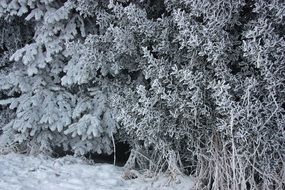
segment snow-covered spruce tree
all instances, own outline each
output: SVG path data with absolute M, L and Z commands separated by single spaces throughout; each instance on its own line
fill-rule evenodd
M 24 19 L 33 26 L 31 41 L 22 40 L 22 44 L 10 59 L 12 63 L 4 62 L 8 66 L 1 78 L 2 105 L 7 106 L 16 114 L 4 128 L 1 145 L 20 148 L 30 152 L 51 151 L 54 146 L 61 145 L 67 150 L 71 150 L 78 154 L 89 152 L 112 152 L 113 135 L 117 130 L 120 140 L 127 140 L 133 148 L 127 167 L 138 166 L 142 169 L 148 169 L 154 172 L 169 171 L 173 176 L 182 172 L 194 174 L 197 180 L 196 189 L 284 189 L 285 154 L 284 143 L 285 108 L 284 53 L 284 14 L 285 6 L 282 1 L 250 0 L 154 0 L 69 0 L 65 1 L 41 0 L 1 0 L 0 15 L 7 23 L 9 18 Z
M 0 26 L 1 30 L 0 37 L 0 75 L 3 76 L 8 74 L 13 68 L 13 64 L 9 64 L 9 58 L 13 53 L 15 51 L 19 48 L 24 46 L 32 37 L 32 35 L 31 37 L 32 31 L 28 25 L 22 24 L 22 20 L 18 19 L 13 19 L 9 21 L 9 22 L 1 18 L 0 21 Z M 14 117 L 14 110 L 7 109 L 7 106 L 0 106 L 0 135 L 2 132 L 2 127 L 10 121 L 10 119 Z M 18 93 L 17 92 L 13 90 L 7 90 L 1 82 L 0 83 L 1 84 L 0 97 L 2 99 L 4 99 L 10 96 L 14 96 Z
M 78 1 L 28 0 L 24 1 L 20 0 L 9 1 L 5 0 L 1 2 L 0 16 L 9 27 L 4 28 L 8 30 L 12 24 L 11 19 L 21 19 L 33 26 L 33 32 L 26 35 L 33 35 L 30 41 L 26 41 L 24 47 L 18 46 L 17 49 L 10 58 L 11 63 L 6 63 L 11 65 L 7 71 L 1 75 L 1 90 L 9 92 L 7 95 L 2 97 L 1 105 L 5 106 L 8 105 L 10 110 L 15 110 L 15 116 L 8 124 L 3 127 L 3 134 L 1 137 L 1 146 L 4 147 L 20 149 L 29 153 L 46 152 L 51 152 L 55 146 L 61 146 L 66 150 L 70 150 L 78 154 L 82 155 L 88 152 L 107 153 L 112 153 L 112 137 L 116 130 L 116 126 L 112 119 L 112 115 L 108 108 L 106 100 L 106 94 L 102 93 L 103 89 L 90 78 L 84 83 L 78 80 L 80 73 L 76 76 L 76 83 L 69 82 L 74 80 L 73 76 L 65 75 L 67 72 L 74 73 L 77 68 L 69 67 L 73 59 L 70 59 L 71 43 L 84 40 L 87 33 L 97 33 L 97 26 L 92 20 L 93 12 L 89 12 L 89 10 L 97 12 L 106 5 L 100 1 Z M 85 66 L 84 62 L 78 62 L 77 66 Z M 8 49 L 13 52 L 16 49 Z M 23 27 L 22 23 L 18 27 Z

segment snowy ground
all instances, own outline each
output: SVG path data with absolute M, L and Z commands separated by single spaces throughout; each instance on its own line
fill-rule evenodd
M 62 158 L 56 159 L 41 155 L 36 157 L 32 156 L 26 156 L 12 153 L 7 155 L 0 155 L 0 190 L 177 190 L 191 190 L 192 182 L 190 177 L 180 177 L 180 183 L 173 183 L 175 182 L 168 183 L 169 179 L 170 178 L 161 176 L 158 180 L 148 180 L 140 178 L 129 180 L 124 180 L 122 177 L 123 169 L 109 164 L 90 164 L 86 161 L 71 156 Z

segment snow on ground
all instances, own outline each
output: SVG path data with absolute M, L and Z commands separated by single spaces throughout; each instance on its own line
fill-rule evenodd
M 165 176 L 161 176 L 156 180 L 148 180 L 140 178 L 129 180 L 125 180 L 122 178 L 123 168 L 111 165 L 111 164 L 91 164 L 81 159 L 70 156 L 56 159 L 41 155 L 37 156 L 28 156 L 12 153 L 5 155 L 0 155 L 0 190 L 177 190 L 175 189 L 184 190 L 190 190 L 193 185 L 191 178 L 186 176 L 180 178 L 180 183 L 172 183 L 168 184 L 169 178 Z

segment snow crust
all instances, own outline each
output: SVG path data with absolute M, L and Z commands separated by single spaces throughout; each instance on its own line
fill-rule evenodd
M 184 190 L 191 190 L 193 183 L 190 177 L 182 176 L 179 183 L 173 182 L 169 182 L 170 177 L 162 175 L 155 180 L 153 179 L 148 179 L 141 177 L 136 179 L 126 180 L 122 179 L 123 168 L 108 164 L 92 164 L 88 161 L 70 156 L 56 159 L 42 155 L 36 156 L 28 156 L 12 153 L 5 155 L 0 155 L 0 190 L 177 190 L 175 189 Z

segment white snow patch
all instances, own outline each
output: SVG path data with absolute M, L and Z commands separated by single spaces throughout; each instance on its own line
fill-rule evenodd
M 12 153 L 5 155 L 0 155 L 0 189 L 3 190 L 177 190 L 175 189 L 184 190 L 190 190 L 193 185 L 192 178 L 185 176 L 180 178 L 180 183 L 169 183 L 169 176 L 160 176 L 157 180 L 152 180 L 144 178 L 140 178 L 129 180 L 125 180 L 122 178 L 123 168 L 107 164 L 91 164 L 79 158 L 75 158 L 71 156 L 56 159 L 41 155 L 37 156 L 28 156 Z

